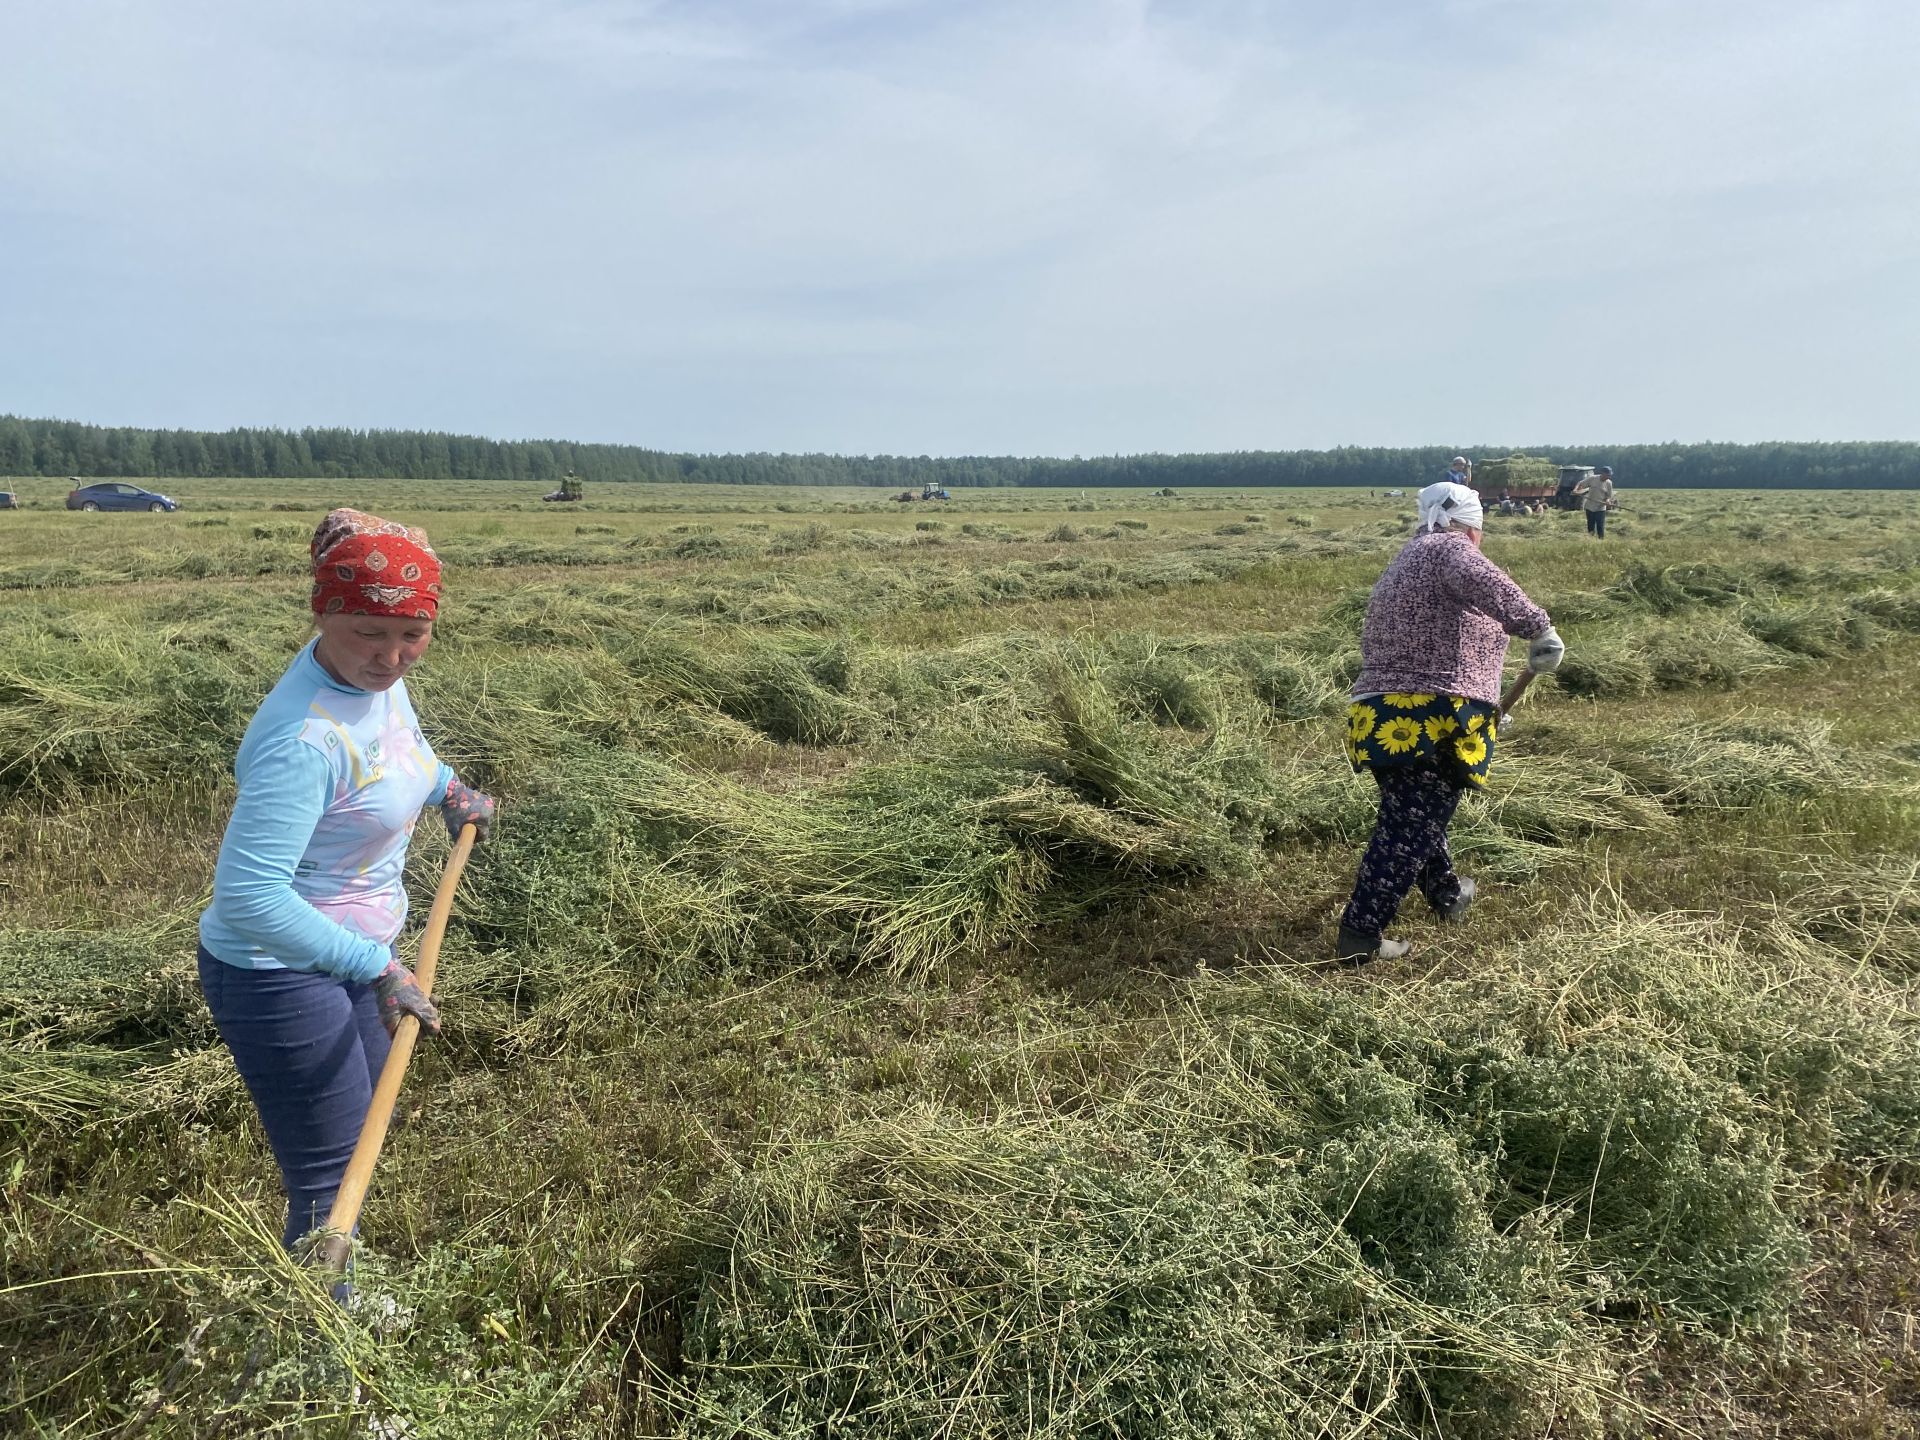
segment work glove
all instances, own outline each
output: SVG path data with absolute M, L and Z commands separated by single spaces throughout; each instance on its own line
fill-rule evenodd
M 1565 652 L 1564 644 L 1553 628 L 1549 628 L 1531 642 L 1527 660 L 1527 668 L 1536 674 L 1548 674 L 1557 670 L 1562 662 Z
M 402 1017 L 409 1014 L 414 1015 L 429 1034 L 439 1034 L 441 1027 L 437 1009 L 420 989 L 411 971 L 396 960 L 390 960 L 388 966 L 372 982 L 380 1019 L 390 1035 L 395 1033 Z
M 465 824 L 473 823 L 477 829 L 477 841 L 485 842 L 490 839 L 496 803 L 492 798 L 455 779 L 450 782 L 441 807 L 445 824 L 451 837 L 457 840 Z

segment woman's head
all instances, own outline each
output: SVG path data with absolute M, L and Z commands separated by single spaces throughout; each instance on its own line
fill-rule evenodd
M 329 512 L 316 530 L 310 549 L 314 574 L 311 603 L 321 637 L 316 652 L 324 667 L 344 682 L 367 690 L 384 690 L 403 677 L 429 646 L 441 592 L 441 567 L 423 531 L 347 508 Z
M 1477 492 L 1465 485 L 1449 481 L 1441 481 L 1426 487 L 1417 494 L 1419 533 L 1436 532 L 1457 529 L 1465 532 L 1477 546 L 1484 526 L 1484 510 Z

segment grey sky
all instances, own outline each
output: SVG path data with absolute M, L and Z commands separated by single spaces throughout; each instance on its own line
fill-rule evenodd
M 595 0 L 336 0 L 329 4 L 0 2 L 0 410 L 132 424 L 351 424 L 625 441 L 670 448 L 1053 454 L 1531 440 L 1920 438 L 1920 6 L 1905 0 L 1327 0 L 1313 4 L 804 0 L 685 4 Z

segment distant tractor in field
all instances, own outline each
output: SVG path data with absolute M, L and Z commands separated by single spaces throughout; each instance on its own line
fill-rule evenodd
M 1594 478 L 1596 471 L 1594 466 L 1561 466 L 1558 471 L 1559 485 L 1552 503 L 1558 508 L 1568 510 L 1578 510 L 1583 508 L 1582 492 L 1587 484 Z
M 583 485 L 573 471 L 569 470 L 561 479 L 559 488 L 542 496 L 543 502 L 569 502 L 578 501 L 583 498 Z
M 933 483 L 929 483 L 924 486 L 919 498 L 923 501 L 946 501 L 951 499 L 949 491 L 944 487 Z

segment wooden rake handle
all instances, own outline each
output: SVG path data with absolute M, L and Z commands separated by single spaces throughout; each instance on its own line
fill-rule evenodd
M 1503 724 L 1536 677 L 1535 673 L 1529 669 L 1523 669 L 1502 694 L 1498 703 L 1498 721 Z
M 338 1273 L 344 1271 L 351 1253 L 352 1235 L 388 1130 L 401 1085 L 420 1030 L 418 1018 L 404 1013 L 396 1028 L 389 1053 L 374 1090 L 367 1115 L 315 1253 L 315 1262 Z M 471 821 L 463 826 L 436 890 L 414 972 L 417 985 L 424 995 L 431 996 L 439 953 L 457 885 L 478 834 Z

